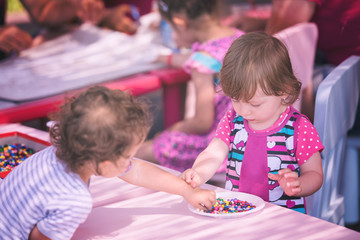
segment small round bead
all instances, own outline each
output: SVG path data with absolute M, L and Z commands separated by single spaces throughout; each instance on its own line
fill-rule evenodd
M 214 214 L 236 213 L 242 212 L 249 211 L 255 208 L 256 208 L 256 206 L 246 201 L 243 201 L 236 198 L 230 199 L 217 198 L 217 200 L 209 213 Z

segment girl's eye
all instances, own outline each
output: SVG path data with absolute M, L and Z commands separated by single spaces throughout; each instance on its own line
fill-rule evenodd
M 262 105 L 260 104 L 249 104 L 253 107 L 260 107 Z

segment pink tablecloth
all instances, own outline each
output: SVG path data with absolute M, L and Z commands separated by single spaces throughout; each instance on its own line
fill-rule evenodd
M 354 231 L 338 225 L 268 203 L 265 203 L 265 207 L 259 212 L 242 217 L 229 219 L 207 217 L 198 215 L 190 211 L 187 204 L 182 197 L 161 192 L 157 192 L 131 185 L 119 179 L 106 179 L 94 177 L 90 185 L 90 190 L 94 198 L 94 207 L 86 222 L 79 226 L 73 237 L 77 240 L 86 239 L 129 239 L 133 240 L 160 239 L 173 240 L 182 239 L 273 239 L 360 239 L 360 233 Z M 205 184 L 205 188 L 214 189 L 218 192 L 226 190 Z
M 94 200 L 94 207 L 87 220 L 78 228 L 73 237 L 77 240 L 88 239 L 115 239 L 148 240 L 160 239 L 173 240 L 184 239 L 188 240 L 195 239 L 276 239 L 339 239 L 343 240 L 360 239 L 360 233 L 338 225 L 268 203 L 265 203 L 265 207 L 259 212 L 238 218 L 225 219 L 219 218 L 212 218 L 198 215 L 190 211 L 187 204 L 182 197 L 154 191 L 131 185 L 117 178 L 106 179 L 99 177 L 91 177 L 90 190 Z M 48 133 L 17 124 L 0 124 L 0 132 L 12 131 L 17 130 L 40 139 L 48 141 Z M 226 190 L 206 184 L 204 188 L 213 189 L 218 192 Z M 168 170 L 176 175 L 176 171 Z

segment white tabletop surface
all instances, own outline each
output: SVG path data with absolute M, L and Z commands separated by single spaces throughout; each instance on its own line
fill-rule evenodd
M 0 100 L 11 101 L 27 101 L 59 94 L 63 92 L 88 86 L 89 85 L 117 79 L 127 76 L 152 70 L 164 67 L 164 65 L 159 63 L 153 63 L 159 53 L 171 51 L 162 45 L 161 35 L 159 31 L 150 27 L 152 22 L 160 17 L 154 13 L 143 16 L 140 20 L 141 24 L 136 34 L 132 36 L 119 32 L 99 28 L 89 24 L 84 24 L 72 32 L 61 36 L 52 40 L 47 41 L 40 45 L 21 52 L 19 57 L 12 58 L 0 63 Z

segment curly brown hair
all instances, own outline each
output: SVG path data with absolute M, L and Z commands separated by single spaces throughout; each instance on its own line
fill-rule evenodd
M 56 153 L 57 157 L 66 163 L 70 170 L 75 172 L 88 161 L 95 162 L 97 173 L 99 163 L 106 160 L 115 161 L 126 154 L 128 150 L 133 144 L 140 143 L 146 136 L 150 128 L 152 120 L 149 113 L 147 105 L 145 103 L 133 98 L 129 93 L 118 90 L 111 90 L 105 87 L 95 86 L 83 92 L 78 96 L 67 99 L 58 112 L 52 115 L 53 120 L 57 123 L 50 128 L 50 137 L 52 144 L 57 148 Z
M 248 101 L 253 97 L 258 87 L 260 87 L 266 95 L 280 96 L 285 95 L 289 96 L 284 103 L 291 105 L 298 99 L 300 92 L 301 84 L 295 76 L 293 71 L 288 52 L 286 47 L 281 41 L 274 37 L 262 32 L 251 32 L 243 35 L 234 41 L 225 56 L 223 61 L 223 65 L 220 74 L 220 83 L 222 91 L 228 96 L 234 99 L 241 99 Z

